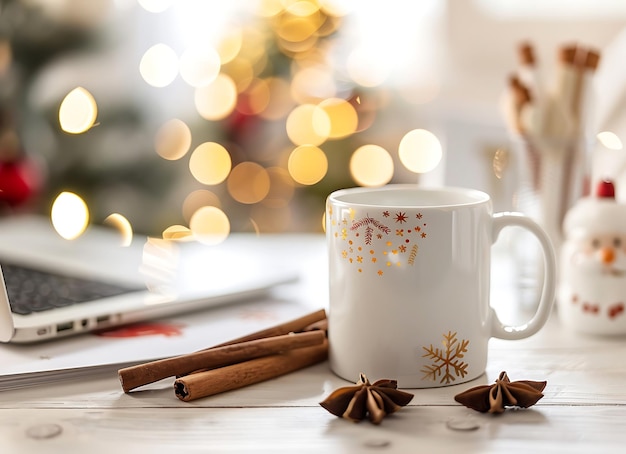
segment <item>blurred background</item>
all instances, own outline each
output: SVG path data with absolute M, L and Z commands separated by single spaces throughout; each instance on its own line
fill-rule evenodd
M 82 224 L 108 224 L 155 236 L 182 238 L 198 232 L 225 235 L 229 232 L 321 232 L 325 197 L 336 188 L 406 182 L 474 187 L 491 193 L 497 210 L 511 209 L 518 180 L 509 124 L 501 106 L 513 72 L 521 66 L 517 50 L 522 42 L 531 42 L 547 86 L 559 71 L 559 47 L 574 42 L 602 53 L 593 83 L 596 109 L 587 129 L 594 136 L 603 130 L 613 142 L 600 144 L 599 175 L 621 160 L 620 128 L 626 127 L 623 115 L 626 3 L 607 0 L 550 1 L 528 0 L 363 0 L 0 0 L 0 217 L 31 211 L 60 219 L 82 219 Z

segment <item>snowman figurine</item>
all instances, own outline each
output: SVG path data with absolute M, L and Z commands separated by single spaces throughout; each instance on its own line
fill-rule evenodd
M 558 299 L 558 312 L 560 319 L 564 325 L 578 332 L 603 335 L 613 335 L 626 334 L 626 205 L 615 201 L 615 187 L 611 181 L 606 180 L 599 183 L 593 196 L 582 198 L 566 214 L 563 226 L 565 240 L 561 252 L 561 272 Z

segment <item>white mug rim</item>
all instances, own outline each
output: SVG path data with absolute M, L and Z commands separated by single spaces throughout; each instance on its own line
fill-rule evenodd
M 450 186 L 434 187 L 423 187 L 416 184 L 388 184 L 388 185 L 376 187 L 354 187 L 337 190 L 331 193 L 328 198 L 331 203 L 348 206 L 361 207 L 386 207 L 390 206 L 399 207 L 410 209 L 421 209 L 436 208 L 434 209 L 464 207 L 481 205 L 490 201 L 490 196 L 486 193 L 480 190 L 467 188 Z M 364 194 L 371 194 L 394 191 L 403 192 L 403 193 L 412 192 L 423 194 L 429 194 L 433 196 L 439 196 L 463 198 L 463 201 L 443 203 L 404 203 L 390 204 L 388 201 L 383 203 L 371 202 L 366 203 L 358 200 L 358 197 Z M 351 196 L 357 196 L 357 199 L 350 199 Z

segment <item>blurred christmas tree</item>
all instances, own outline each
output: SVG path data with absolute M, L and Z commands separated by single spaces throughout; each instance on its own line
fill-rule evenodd
M 10 0 L 0 0 L 0 41 L 4 50 L 3 64 L 0 68 L 0 107 L 4 135 L 13 137 L 12 152 L 5 146 L 0 159 L 5 170 L 25 166 L 37 169 L 21 177 L 30 190 L 18 201 L 12 194 L 19 178 L 3 179 L 4 198 L 0 192 L 0 199 L 13 210 L 27 209 L 44 213 L 49 212 L 53 198 L 61 191 L 70 190 L 78 193 L 88 202 L 95 222 L 101 222 L 112 207 L 107 194 L 114 195 L 121 186 L 125 194 L 133 193 L 143 207 L 145 202 L 162 197 L 168 186 L 158 182 L 167 181 L 168 167 L 152 157 L 150 140 L 138 139 L 138 133 L 144 128 L 142 112 L 131 100 L 99 111 L 98 120 L 100 125 L 81 135 L 67 134 L 59 128 L 58 107 L 64 93 L 58 91 L 44 94 L 36 93 L 38 80 L 45 71 L 61 61 L 83 61 L 84 66 L 91 63 L 87 56 L 100 53 L 111 45 L 107 36 L 112 3 L 106 0 L 61 2 Z M 105 158 L 111 154 L 126 156 L 118 162 Z M 84 83 L 88 86 L 99 82 L 85 78 Z M 114 153 L 107 152 L 107 147 L 117 147 Z
M 233 231 L 257 231 L 266 232 L 320 230 L 325 196 L 334 189 L 359 184 L 381 185 L 392 179 L 393 166 L 377 179 L 363 182 L 348 171 L 353 151 L 368 141 L 360 134 L 369 128 L 387 96 L 382 87 L 360 88 L 337 61 L 345 58 L 336 42 L 346 17 L 328 0 L 242 2 L 246 7 L 232 15 L 219 40 L 211 45 L 199 38 L 200 48 L 219 56 L 216 73 L 198 84 L 191 79 L 206 70 L 206 59 L 190 69 L 185 47 L 176 51 L 161 43 L 147 50 L 145 46 L 169 39 L 164 30 L 185 35 L 187 29 L 170 30 L 173 16 L 160 18 L 135 4 L 122 12 L 112 0 L 50 2 L 45 0 L 0 0 L 0 76 L 2 84 L 0 103 L 4 127 L 19 144 L 19 153 L 0 153 L 0 161 L 25 160 L 39 164 L 41 189 L 26 207 L 46 214 L 59 191 L 72 191 L 80 195 L 89 206 L 92 222 L 100 222 L 113 212 L 122 212 L 137 231 L 155 235 L 174 224 L 189 225 L 192 214 L 203 205 L 215 205 L 226 213 Z M 72 133 L 60 123 L 59 108 L 66 96 L 79 86 L 94 98 L 95 125 Z M 171 3 L 176 13 L 188 8 L 189 17 L 212 18 L 211 8 L 221 7 L 217 2 Z M 35 191 L 36 186 L 18 202 L 8 200 L 9 191 L 4 190 L 5 203 L 13 210 Z M 214 162 L 215 149 L 226 150 L 226 164 Z M 148 62 L 150 51 L 168 51 Z M 383 149 L 383 162 L 392 162 L 388 153 Z M 389 169 L 372 161 L 368 167 Z M 169 80 L 162 81 L 163 74 L 172 74 Z M 212 29 L 205 22 L 200 30 Z M 168 147 L 177 151 L 168 157 Z M 173 54 L 170 64 L 165 56 Z

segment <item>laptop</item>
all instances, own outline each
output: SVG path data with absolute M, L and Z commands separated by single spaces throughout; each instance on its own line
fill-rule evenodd
M 218 246 L 208 246 L 195 242 L 173 242 L 134 235 L 131 245 L 123 248 L 120 234 L 105 227 L 92 226 L 80 237 L 71 241 L 60 238 L 47 218 L 35 216 L 17 216 L 0 219 L 0 343 L 31 343 L 108 329 L 127 324 L 184 313 L 263 296 L 276 286 L 297 280 L 297 276 L 263 253 L 257 237 L 250 235 L 233 234 Z

